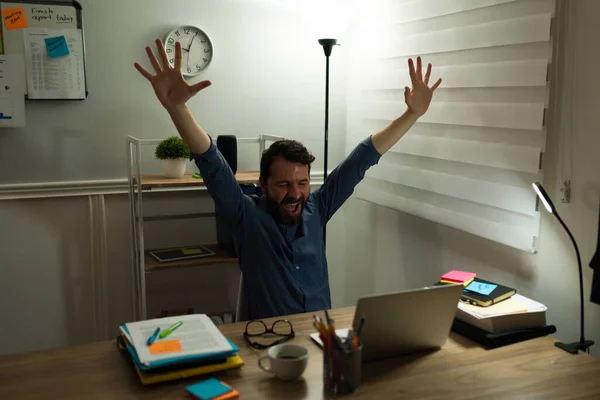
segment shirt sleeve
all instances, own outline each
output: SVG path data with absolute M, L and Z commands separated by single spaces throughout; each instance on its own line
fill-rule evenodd
M 230 224 L 239 224 L 247 213 L 252 201 L 244 194 L 229 165 L 212 140 L 211 146 L 205 153 L 201 154 L 191 153 L 190 159 L 193 159 L 198 167 L 203 180 L 210 195 L 214 201 L 217 212 L 225 218 Z
M 381 158 L 381 154 L 375 149 L 370 136 L 357 145 L 341 164 L 328 175 L 326 180 L 320 188 L 313 192 L 316 202 L 320 208 L 323 224 L 327 223 L 334 214 L 352 194 L 356 185 L 363 179 L 366 172 L 370 167 L 377 164 Z

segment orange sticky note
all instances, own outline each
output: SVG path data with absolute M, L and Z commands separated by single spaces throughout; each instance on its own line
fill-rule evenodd
M 172 340 L 164 341 L 158 341 L 153 343 L 149 348 L 150 354 L 154 355 L 159 354 L 169 353 L 180 352 L 182 351 L 181 342 L 177 339 Z
M 10 9 L 6 9 L 2 11 L 4 20 L 5 26 L 7 30 L 11 30 L 28 28 L 28 24 L 25 13 L 24 8 L 12 8 Z

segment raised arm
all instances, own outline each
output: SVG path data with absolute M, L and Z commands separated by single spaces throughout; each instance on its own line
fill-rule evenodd
M 393 145 L 397 143 L 412 126 L 428 109 L 432 99 L 433 93 L 442 82 L 441 78 L 430 88 L 428 85 L 432 69 L 432 65 L 428 64 L 427 70 L 425 76 L 422 75 L 422 64 L 421 57 L 417 57 L 417 66 L 416 71 L 412 58 L 408 62 L 412 88 L 406 87 L 404 92 L 407 109 L 400 117 L 393 121 L 380 131 L 372 135 L 372 142 L 377 151 L 382 155 L 390 149 Z
M 244 195 L 229 166 L 215 146 L 209 136 L 198 123 L 187 106 L 188 100 L 202 90 L 211 85 L 211 81 L 202 81 L 190 86 L 185 80 L 181 72 L 182 58 L 182 49 L 180 43 L 176 42 L 174 67 L 170 67 L 167 55 L 160 39 L 156 39 L 156 45 L 159 55 L 160 63 L 157 59 L 151 47 L 145 47 L 150 62 L 155 72 L 154 76 L 137 62 L 133 65 L 151 84 L 159 101 L 169 114 L 182 139 L 189 148 L 195 161 L 199 168 L 209 193 L 215 202 L 220 212 L 236 222 L 241 216 L 249 200 Z
M 380 131 L 363 140 L 329 176 L 321 187 L 314 194 L 323 216 L 323 223 L 326 223 L 353 192 L 356 185 L 363 179 L 366 172 L 370 167 L 378 163 L 380 156 L 389 150 L 412 126 L 428 109 L 432 99 L 433 93 L 441 83 L 441 78 L 430 88 L 428 85 L 432 68 L 429 63 L 425 76 L 422 75 L 422 60 L 418 56 L 416 70 L 412 58 L 408 62 L 412 88 L 405 87 L 405 101 L 408 108 L 400 117 L 393 121 Z
M 151 47 L 146 46 L 146 52 L 156 75 L 152 75 L 138 63 L 134 63 L 135 68 L 151 83 L 157 97 L 160 102 L 170 115 L 182 139 L 193 153 L 202 154 L 209 150 L 211 139 L 197 122 L 187 106 L 187 101 L 203 89 L 211 85 L 211 81 L 202 81 L 190 86 L 181 75 L 182 51 L 180 43 L 176 41 L 176 51 L 174 67 L 170 67 L 167 55 L 160 39 L 156 39 L 156 45 L 161 62 L 158 61 Z

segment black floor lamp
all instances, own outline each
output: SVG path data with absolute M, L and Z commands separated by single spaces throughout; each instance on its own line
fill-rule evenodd
M 580 339 L 578 342 L 568 343 L 556 342 L 555 345 L 560 348 L 572 354 L 577 354 L 579 350 L 586 351 L 595 343 L 590 340 L 586 340 L 584 334 L 584 308 L 583 285 L 583 277 L 580 253 L 576 241 L 568 228 L 559 215 L 554 205 L 543 187 L 538 181 L 532 184 L 535 191 L 549 213 L 553 214 L 555 216 L 567 233 L 571 240 L 575 249 L 578 263 L 579 274 L 580 298 Z
M 323 182 L 327 178 L 328 172 L 328 140 L 329 132 L 328 128 L 329 122 L 329 66 L 329 59 L 332 53 L 333 48 L 337 43 L 337 39 L 319 39 L 318 42 L 323 48 L 326 59 L 326 70 L 325 93 L 325 118 L 324 141 L 324 165 Z M 326 243 L 326 229 L 324 225 L 323 232 L 323 236 L 324 246 Z

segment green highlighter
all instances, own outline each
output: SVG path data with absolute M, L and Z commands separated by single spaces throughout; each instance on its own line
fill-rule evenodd
M 181 321 L 179 321 L 165 330 L 160 333 L 159 338 L 163 339 L 164 338 L 168 336 L 175 330 L 183 324 L 183 322 Z

